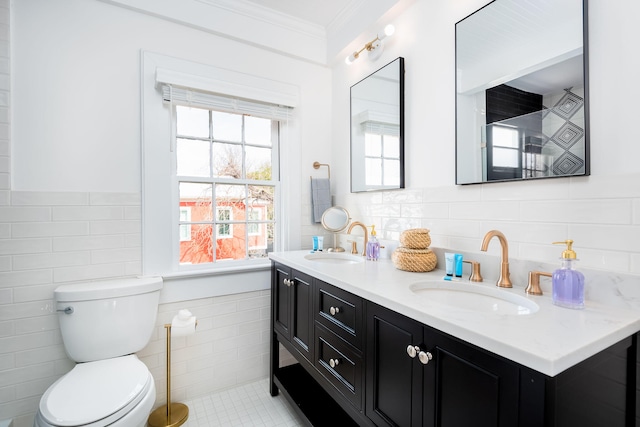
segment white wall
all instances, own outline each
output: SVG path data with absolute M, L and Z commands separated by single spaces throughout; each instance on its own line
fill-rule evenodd
M 64 352 L 56 315 L 51 311 L 53 290 L 62 283 L 132 276 L 141 273 L 140 236 L 140 50 L 144 50 L 297 85 L 300 93 L 296 146 L 286 151 L 287 167 L 297 178 L 283 186 L 294 201 L 309 200 L 308 185 L 313 161 L 330 162 L 330 72 L 329 68 L 95 0 L 19 0 L 11 3 L 11 22 L 8 1 L 0 3 L 0 57 L 7 67 L 0 67 L 0 420 L 14 417 L 14 427 L 30 427 L 42 392 L 73 365 Z M 181 308 L 189 308 L 199 319 L 198 334 L 174 343 L 172 394 L 177 401 L 265 377 L 268 372 L 269 291 L 256 292 L 162 304 L 151 343 L 138 355 L 150 368 L 156 380 L 158 405 L 165 402 L 165 338 L 163 325 Z M 293 248 L 299 247 L 301 221 L 315 234 L 307 201 L 302 213 L 291 219 Z M 3 100 L 11 93 L 11 148 L 2 141 L 9 138 L 9 109 L 2 110 Z M 11 29 L 11 88 L 9 83 L 9 21 Z M 269 286 L 269 273 L 264 271 L 264 288 Z
M 511 257 L 556 263 L 560 252 L 551 242 L 571 238 L 584 267 L 627 273 L 640 274 L 640 165 L 640 144 L 635 143 L 634 125 L 640 112 L 640 87 L 634 83 L 633 70 L 640 68 L 640 56 L 627 54 L 640 31 L 634 20 L 640 12 L 640 4 L 630 0 L 615 2 L 589 0 L 589 41 L 591 96 L 591 176 L 522 183 L 497 183 L 468 186 L 455 186 L 455 124 L 454 23 L 488 2 L 483 0 L 461 2 L 422 0 L 395 20 L 396 32 L 387 42 L 383 56 L 374 63 L 363 57 L 350 66 L 339 64 L 333 67 L 333 158 L 337 181 L 336 201 L 349 209 L 355 219 L 376 225 L 383 238 L 397 239 L 399 232 L 410 227 L 430 228 L 434 246 L 447 247 L 478 252 L 483 235 L 493 227 L 502 230 L 508 237 Z M 348 186 L 349 86 L 398 56 L 405 56 L 406 78 L 405 97 L 406 189 L 400 191 L 350 195 Z M 490 245 L 490 252 L 498 254 L 499 245 Z M 371 28 L 372 33 L 386 22 Z
M 56 3 L 45 0 L 16 1 L 14 8 L 13 47 L 14 126 L 13 131 L 13 190 L 89 191 L 140 191 L 140 49 L 251 74 L 299 86 L 302 102 L 300 110 L 304 124 L 301 139 L 313 147 L 329 139 L 329 94 L 320 88 L 329 86 L 330 72 L 325 68 L 118 7 L 96 1 L 66 0 Z

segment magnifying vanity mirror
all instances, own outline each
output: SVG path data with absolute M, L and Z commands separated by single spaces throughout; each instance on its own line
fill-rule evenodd
M 585 175 L 590 173 L 589 145 L 587 31 L 587 0 L 495 0 L 456 24 L 456 184 L 464 184 Z
M 347 210 L 338 206 L 327 208 L 324 212 L 321 219 L 321 223 L 325 230 L 329 231 L 334 233 L 334 244 L 332 248 L 326 249 L 330 252 L 342 252 L 345 250 L 337 245 L 337 233 L 343 231 L 349 225 L 350 217 Z
M 360 192 L 404 188 L 404 58 L 399 57 L 351 87 L 351 192 Z

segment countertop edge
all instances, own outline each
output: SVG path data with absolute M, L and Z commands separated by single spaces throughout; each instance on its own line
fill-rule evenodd
M 529 328 L 536 327 L 532 320 L 477 317 L 485 321 L 484 332 L 478 321 L 454 320 L 447 314 L 429 312 L 407 297 L 404 287 L 396 282 L 406 281 L 407 285 L 420 280 L 442 278 L 443 271 L 427 273 L 411 273 L 389 268 L 390 259 L 345 266 L 324 264 L 304 259 L 308 251 L 270 253 L 269 258 L 375 303 L 476 346 L 549 376 L 555 376 L 640 330 L 640 314 L 626 310 L 621 313 L 619 308 L 610 308 L 593 303 L 584 310 L 577 311 L 550 306 L 549 297 L 534 297 L 545 313 L 531 315 L 543 320 L 543 316 L 552 318 L 540 323 L 540 329 L 550 325 L 557 326 L 552 322 L 556 316 L 561 328 L 569 330 L 576 325 L 580 326 L 583 333 L 590 334 L 589 323 L 593 323 L 595 332 L 581 339 L 576 339 L 567 346 L 566 339 L 561 343 L 553 343 L 553 336 L 536 344 L 519 346 L 517 342 L 529 344 L 514 335 L 517 331 L 517 324 L 504 329 L 504 336 L 485 325 L 500 327 L 512 323 L 526 323 Z M 355 276 L 360 281 L 370 281 L 367 287 L 353 284 Z M 557 349 L 555 344 L 561 344 L 568 348 Z M 540 331 L 542 337 L 549 335 L 544 331 Z M 389 288 L 400 288 L 399 292 Z

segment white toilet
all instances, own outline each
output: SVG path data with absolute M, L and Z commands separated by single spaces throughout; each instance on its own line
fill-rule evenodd
M 78 362 L 74 368 L 49 387 L 40 400 L 39 409 L 34 422 L 35 427 L 67 426 L 84 426 L 97 427 L 108 426 L 133 427 L 144 426 L 155 401 L 156 392 L 153 378 L 147 367 L 133 354 L 145 347 L 149 341 L 155 325 L 162 279 L 155 278 L 137 278 L 85 283 L 59 286 L 54 293 L 64 346 L 70 358 Z

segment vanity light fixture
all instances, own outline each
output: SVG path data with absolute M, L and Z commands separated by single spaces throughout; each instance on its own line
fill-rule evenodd
M 354 52 L 344 60 L 348 66 L 355 61 L 360 55 L 365 49 L 369 52 L 369 56 L 372 60 L 376 59 L 381 55 L 383 48 L 382 42 L 386 37 L 390 36 L 395 32 L 395 28 L 392 24 L 388 24 L 384 29 L 381 34 L 378 34 L 375 39 L 367 43 L 359 50 Z

